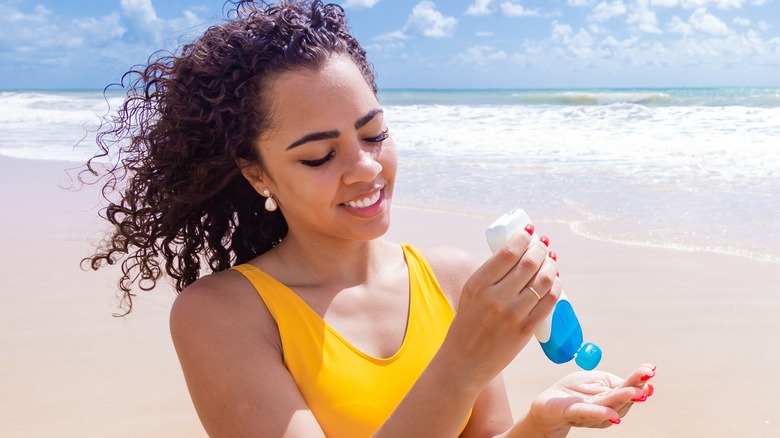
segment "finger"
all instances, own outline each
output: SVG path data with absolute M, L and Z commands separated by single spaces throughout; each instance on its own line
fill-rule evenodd
M 509 269 L 505 276 L 497 281 L 494 286 L 504 289 L 513 294 L 517 294 L 530 283 L 544 265 L 546 261 L 546 248 L 542 243 L 537 240 L 533 240 L 527 247 L 526 251 L 513 267 Z M 543 278 L 534 287 L 539 292 L 543 293 L 550 289 L 550 284 L 543 284 Z M 540 286 L 543 290 L 539 291 Z
M 577 426 L 600 427 L 607 427 L 613 424 L 618 424 L 621 418 L 619 413 L 610 407 L 596 404 L 582 403 L 576 403 L 569 406 L 564 413 L 564 418 L 570 423 Z
M 507 240 L 495 254 L 491 257 L 475 272 L 474 276 L 481 282 L 488 284 L 495 284 L 505 277 L 510 270 L 514 268 L 526 253 L 532 240 L 532 236 L 526 230 L 522 230 L 510 236 Z
M 523 303 L 533 307 L 547 295 L 552 289 L 557 278 L 555 274 L 557 270 L 556 262 L 548 257 L 543 261 L 542 265 L 537 272 L 520 292 L 519 300 Z
M 645 386 L 648 380 L 652 379 L 655 376 L 656 366 L 649 364 L 642 364 L 630 374 L 620 386 L 623 387 L 634 387 L 641 388 Z
M 613 390 L 592 398 L 589 400 L 593 403 L 608 406 L 618 411 L 622 406 L 636 402 L 640 402 L 645 401 L 647 397 L 641 388 L 635 387 L 626 387 Z
M 554 277 L 554 282 L 552 287 L 549 292 L 542 297 L 531 310 L 529 313 L 529 319 L 535 324 L 542 321 L 548 316 L 555 306 L 562 292 L 562 285 L 561 281 L 558 277 Z

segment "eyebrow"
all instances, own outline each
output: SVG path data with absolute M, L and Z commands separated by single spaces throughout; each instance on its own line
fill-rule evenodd
M 357 120 L 354 125 L 355 129 L 359 129 L 367 124 L 377 115 L 383 113 L 383 109 L 373 109 L 366 115 Z
M 336 130 L 331 130 L 329 131 L 324 131 L 307 134 L 287 146 L 286 150 L 289 150 L 308 142 L 336 138 L 340 136 L 340 131 Z M 373 109 L 367 114 L 357 120 L 354 124 L 355 129 L 359 129 L 363 127 L 376 117 L 379 114 L 383 113 L 383 109 Z

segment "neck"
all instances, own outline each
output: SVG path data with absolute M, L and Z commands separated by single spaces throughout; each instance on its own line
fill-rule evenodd
M 340 287 L 348 287 L 368 283 L 371 279 L 376 278 L 386 264 L 383 262 L 390 253 L 390 244 L 381 239 L 374 239 L 369 241 L 343 240 L 336 239 L 326 242 L 309 239 L 301 239 L 289 234 L 277 247 L 269 252 L 265 262 L 270 273 L 287 285 L 330 285 Z

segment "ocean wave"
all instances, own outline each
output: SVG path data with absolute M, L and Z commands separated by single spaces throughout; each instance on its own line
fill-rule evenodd
M 384 105 L 468 105 L 472 106 L 489 105 L 517 105 L 586 106 L 600 106 L 620 104 L 633 104 L 652 108 L 659 107 L 674 107 L 707 106 L 711 107 L 738 106 L 765 108 L 780 108 L 780 88 L 740 87 L 720 87 L 715 88 L 601 89 L 538 89 L 480 90 L 411 90 L 395 89 L 379 90 L 380 102 Z

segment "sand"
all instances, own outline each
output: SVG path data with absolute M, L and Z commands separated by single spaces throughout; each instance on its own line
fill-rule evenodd
M 72 192 L 57 186 L 67 184 L 65 170 L 74 163 L 31 161 L 0 157 L 0 388 L 0 437 L 194 437 L 205 436 L 192 407 L 167 330 L 167 313 L 174 294 L 168 285 L 138 297 L 134 312 L 127 318 L 114 318 L 116 271 L 83 272 L 78 265 L 105 226 L 94 216 L 98 197 L 94 189 Z M 536 223 L 538 231 L 551 237 L 567 292 L 583 324 L 585 339 L 601 345 L 605 355 L 600 368 L 622 375 L 643 361 L 657 364 L 656 393 L 647 402 L 637 405 L 621 424 L 605 430 L 574 430 L 573 437 L 775 437 L 780 436 L 780 380 L 776 378 L 780 355 L 780 265 L 757 262 L 736 257 L 606 243 L 579 237 L 561 223 Z M 494 218 L 426 211 L 395 206 L 389 239 L 421 245 L 444 244 L 465 249 L 481 261 L 489 255 L 481 232 Z M 514 413 L 521 416 L 533 396 L 565 374 L 577 370 L 574 364 L 553 365 L 532 342 L 504 372 Z

